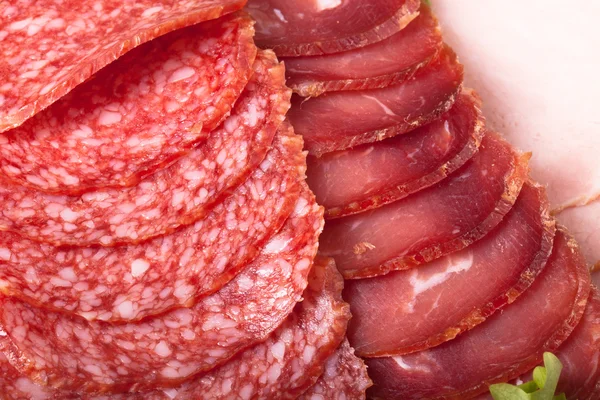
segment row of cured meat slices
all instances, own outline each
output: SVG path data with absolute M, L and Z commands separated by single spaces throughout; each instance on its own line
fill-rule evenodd
M 323 32 L 314 47 L 302 42 L 313 33 L 296 19 L 310 15 L 316 25 L 326 26 L 329 14 L 292 2 L 255 0 L 248 6 L 257 23 L 260 43 L 273 47 L 286 62 L 288 82 L 294 91 L 289 118 L 309 149 L 307 180 L 325 209 L 326 222 L 319 253 L 333 257 L 346 280 L 344 299 L 350 303 L 352 315 L 347 336 L 358 354 L 365 358 L 374 385 L 367 393 L 376 399 L 450 399 L 485 398 L 489 384 L 517 379 L 529 380 L 530 370 L 541 362 L 543 351 L 554 351 L 565 365 L 558 389 L 572 399 L 592 399 L 600 396 L 599 353 L 600 294 L 590 283 L 590 274 L 577 244 L 551 215 L 544 188 L 528 179 L 528 154 L 520 153 L 486 125 L 477 95 L 462 86 L 462 68 L 452 50 L 444 44 L 438 24 L 428 7 L 406 0 L 373 5 L 368 19 L 381 21 L 401 13 L 408 26 L 376 40 L 361 32 L 362 24 L 347 14 L 343 29 L 355 29 L 356 47 L 343 41 L 331 42 Z M 279 38 L 294 27 L 296 46 Z M 339 17 L 350 2 L 344 2 L 337 11 Z M 333 42 L 347 49 L 343 53 Z M 397 8 L 386 9 L 393 2 Z
M 285 85 L 284 68 L 272 51 L 258 50 L 254 42 L 254 21 L 242 9 L 244 1 L 163 1 L 158 7 L 146 2 L 73 2 L 70 7 L 52 0 L 4 8 L 0 23 L 3 71 L 12 65 L 0 99 L 0 201 L 3 210 L 0 216 L 0 327 L 0 399 L 137 399 L 362 398 L 370 382 L 363 364 L 345 338 L 350 309 L 342 298 L 343 279 L 330 258 L 315 259 L 324 213 L 305 182 L 306 160 L 302 139 L 285 119 L 292 93 Z

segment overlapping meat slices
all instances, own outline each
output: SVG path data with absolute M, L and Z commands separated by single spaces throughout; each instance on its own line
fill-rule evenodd
M 348 281 L 344 295 L 351 304 L 353 315 L 348 335 L 353 346 L 361 356 L 400 355 L 430 348 L 453 339 L 462 332 L 473 328 L 526 291 L 545 266 L 551 251 L 555 231 L 554 221 L 549 215 L 548 203 L 542 188 L 526 184 L 513 208 L 498 226 L 483 238 L 460 252 L 453 253 L 431 263 L 416 267 L 410 270 L 393 272 L 380 277 Z
M 263 160 L 277 129 L 284 119 L 289 106 L 290 90 L 284 86 L 284 70 L 272 52 L 262 51 L 254 65 L 254 77 L 248 84 L 244 93 L 235 105 L 233 113 L 218 129 L 211 133 L 207 141 L 170 166 L 147 177 L 133 187 L 114 189 L 100 189 L 78 196 L 52 195 L 16 185 L 0 182 L 0 202 L 4 208 L 0 218 L 0 229 L 14 232 L 33 240 L 58 245 L 96 245 L 111 246 L 128 243 L 139 243 L 150 238 L 170 233 L 181 226 L 192 223 L 205 216 L 207 212 L 244 181 Z
M 16 234 L 0 232 L 0 247 L 5 252 L 4 264 L 0 271 L 3 292 L 40 307 L 77 314 L 89 320 L 99 320 L 116 322 L 137 320 L 183 306 L 190 306 L 200 299 L 218 290 L 241 271 L 246 264 L 254 259 L 268 240 L 280 229 L 292 211 L 298 198 L 305 167 L 301 138 L 294 134 L 288 123 L 280 127 L 272 148 L 257 170 L 230 196 L 210 211 L 206 217 L 169 235 L 156 238 L 141 244 L 107 248 L 101 247 L 75 247 L 59 248 L 21 238 Z
M 293 213 L 279 233 L 271 238 L 257 258 L 218 292 L 202 300 L 190 308 L 182 308 L 138 322 L 115 325 L 99 321 L 89 322 L 81 318 L 32 307 L 16 299 L 8 297 L 2 298 L 0 321 L 4 334 L 0 340 L 0 350 L 4 352 L 18 370 L 38 383 L 69 390 L 118 392 L 148 390 L 163 386 L 172 386 L 182 382 L 200 372 L 211 370 L 245 348 L 264 340 L 280 325 L 301 298 L 318 245 L 318 238 L 323 225 L 322 208 L 317 205 L 311 192 L 305 187 Z
M 369 44 L 378 42 L 401 30 L 417 16 L 420 2 L 416 0 L 388 0 L 366 3 L 359 0 L 349 0 L 328 2 L 324 1 L 250 0 L 246 9 L 257 21 L 257 42 L 261 47 L 274 49 L 279 56 L 297 56 L 335 53 L 361 47 Z
M 305 99 L 295 95 L 292 101 L 292 107 L 288 115 L 297 132 L 304 137 L 307 149 L 313 154 L 319 156 L 328 152 L 345 149 L 365 143 L 369 143 L 408 132 L 437 118 L 451 107 L 462 83 L 463 69 L 450 47 L 443 47 L 434 60 L 408 80 L 399 84 L 377 89 L 350 91 L 330 92 L 314 98 Z
M 307 180 L 315 194 L 319 203 L 326 207 L 326 218 L 335 218 L 369 210 L 403 198 L 442 180 L 465 164 L 477 151 L 484 134 L 484 122 L 479 107 L 477 96 L 465 90 L 458 98 L 452 109 L 433 122 L 410 133 L 376 143 L 363 145 L 347 150 L 325 154 L 321 157 L 309 156 L 307 161 L 308 165 Z
M 555 351 L 569 336 L 582 317 L 590 289 L 590 279 L 586 264 L 575 242 L 564 231 L 559 230 L 556 235 L 552 254 L 545 268 L 529 289 L 512 303 L 480 325 L 450 341 L 428 350 L 401 356 L 367 359 L 368 370 L 376 383 L 371 392 L 374 399 L 419 399 L 431 397 L 447 399 L 462 399 L 471 397 L 487 390 L 487 385 L 515 378 L 529 370 L 540 362 L 544 351 Z
M 253 20 L 242 14 L 222 18 L 175 31 L 143 45 L 130 52 L 105 68 L 44 111 L 37 114 L 23 125 L 0 135 L 0 169 L 3 173 L 3 180 L 45 192 L 76 195 L 99 188 L 132 186 L 145 177 L 170 164 L 203 141 L 230 113 L 234 103 L 242 92 L 253 72 L 252 67 L 257 51 L 253 41 Z
M 0 87 L 0 133 L 20 125 L 29 118 L 56 101 L 99 70 L 137 46 L 168 32 L 204 21 L 214 19 L 239 9 L 246 3 L 241 0 L 164 0 L 158 3 L 147 1 L 126 1 L 104 0 L 93 2 L 74 0 L 65 1 L 51 0 L 43 0 L 32 2 L 3 4 L 0 20 L 0 36 L 2 43 L 0 62 L 0 74 L 3 83 Z
M 380 88 L 399 83 L 408 79 L 420 68 L 426 65 L 442 47 L 441 33 L 436 20 L 428 7 L 422 6 L 419 11 L 420 15 L 405 28 L 390 37 L 379 42 L 352 50 L 339 53 L 317 56 L 285 57 L 281 58 L 286 66 L 287 85 L 303 97 L 320 96 L 323 92 Z
M 407 269 L 462 249 L 484 236 L 495 227 L 512 207 L 526 178 L 527 169 L 526 156 L 517 153 L 497 135 L 488 133 L 482 143 L 480 151 L 463 167 L 436 185 L 405 198 L 376 209 L 351 216 L 329 221 L 321 238 L 320 253 L 335 258 L 339 269 L 346 278 L 362 278 L 380 275 L 390 271 Z

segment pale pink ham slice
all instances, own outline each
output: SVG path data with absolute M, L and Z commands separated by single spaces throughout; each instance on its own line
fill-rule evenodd
M 335 218 L 368 210 L 403 198 L 410 194 L 437 183 L 466 163 L 477 151 L 484 134 L 484 120 L 479 108 L 479 101 L 474 93 L 465 92 L 458 97 L 454 107 L 437 120 L 408 134 L 370 144 L 361 145 L 351 149 L 326 154 L 321 157 L 308 156 L 307 180 L 319 203 L 326 207 L 326 218 Z
M 351 216 L 329 221 L 321 238 L 320 248 L 321 254 L 335 258 L 339 269 L 346 278 L 361 278 L 381 275 L 394 270 L 407 269 L 464 248 L 482 237 L 497 225 L 512 207 L 526 178 L 528 156 L 517 154 L 508 143 L 495 134 L 488 133 L 484 139 L 478 154 L 459 170 L 438 184 L 403 199 L 379 208 Z
M 257 42 L 261 47 L 274 49 L 279 56 L 294 56 L 336 53 L 378 42 L 401 30 L 418 15 L 420 0 L 388 0 L 369 2 L 354 0 L 250 0 L 246 9 L 257 21 Z
M 573 235 L 581 245 L 584 254 L 588 263 L 596 269 L 600 268 L 600 199 L 583 206 L 573 207 L 565 209 L 557 214 L 557 220 L 569 228 Z M 600 284 L 600 275 L 597 279 L 594 275 L 597 284 Z
M 410 131 L 435 119 L 451 107 L 462 82 L 462 67 L 450 47 L 444 47 L 433 61 L 408 80 L 399 84 L 377 89 L 353 91 L 331 92 L 315 98 L 305 99 L 297 95 L 293 96 L 291 109 L 288 116 L 297 132 L 303 136 L 308 150 L 313 154 L 318 156 L 331 151 L 341 150 L 365 143 L 370 143 Z
M 443 399 L 465 399 L 486 391 L 489 384 L 515 378 L 541 362 L 543 351 L 555 351 L 569 336 L 583 315 L 590 288 L 590 279 L 585 262 L 574 240 L 563 231 L 559 230 L 556 235 L 552 254 L 546 267 L 530 288 L 513 303 L 477 327 L 453 340 L 431 349 L 402 356 L 368 359 L 369 374 L 375 383 L 370 392 L 372 398 L 389 400 L 398 399 L 404 400 L 430 398 Z
M 428 6 L 421 6 L 420 15 L 405 28 L 386 39 L 376 43 L 345 52 L 320 56 L 286 57 L 280 59 L 286 64 L 287 85 L 303 97 L 317 96 L 325 92 L 345 90 L 355 90 L 379 88 L 399 83 L 409 78 L 420 68 L 428 63 L 442 46 L 442 36 L 436 20 Z
M 35 0 L 37 1 L 3 2 L 0 12 L 0 83 L 0 132 L 16 127 L 63 96 L 94 73 L 133 48 L 168 32 L 207 20 L 214 19 L 243 7 L 245 0 L 163 0 L 159 2 L 146 0 L 103 0 L 91 2 L 76 0 Z
M 382 277 L 348 281 L 343 295 L 351 303 L 353 316 L 348 333 L 349 339 L 359 355 L 366 357 L 400 355 L 430 348 L 452 339 L 462 332 L 473 328 L 484 321 L 500 308 L 510 303 L 528 288 L 546 264 L 551 252 L 555 228 L 554 221 L 550 216 L 544 190 L 531 184 L 525 184 L 515 205 L 498 227 L 481 240 L 461 251 L 410 270 L 393 272 Z

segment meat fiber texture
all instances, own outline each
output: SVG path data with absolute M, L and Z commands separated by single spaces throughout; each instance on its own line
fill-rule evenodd
M 240 351 L 266 339 L 285 319 L 302 296 L 318 246 L 318 238 L 323 226 L 322 208 L 315 203 L 313 194 L 305 187 L 292 215 L 278 234 L 271 238 L 259 256 L 220 291 L 202 300 L 191 308 L 181 308 L 141 322 L 114 325 L 104 322 L 89 322 L 81 318 L 36 308 L 11 297 L 1 298 L 0 324 L 3 334 L 0 339 L 0 349 L 18 371 L 37 383 L 67 390 L 76 390 L 93 393 L 114 393 L 132 391 L 152 390 L 161 386 L 173 386 L 184 382 L 198 373 L 208 371 L 225 362 Z
M 3 83 L 0 87 L 0 132 L 19 126 L 26 120 L 56 101 L 99 70 L 135 47 L 171 31 L 215 18 L 242 8 L 245 2 L 241 0 L 187 0 L 183 1 L 165 0 L 159 3 L 134 0 L 103 0 L 92 2 L 73 0 L 25 0 L 20 2 L 4 4 L 0 15 L 0 38 L 2 42 L 0 61 L 0 79 Z
M 590 278 L 585 262 L 574 240 L 563 231 L 558 231 L 554 243 L 553 253 L 544 270 L 529 289 L 513 303 L 477 327 L 453 340 L 431 349 L 402 356 L 367 359 L 370 376 L 374 382 L 370 395 L 375 399 L 420 399 L 425 398 L 448 399 L 465 399 L 486 391 L 489 384 L 505 381 L 519 376 L 540 363 L 544 351 L 554 352 L 569 336 L 582 318 L 590 289 Z
M 272 52 L 264 51 L 259 54 L 254 67 L 255 72 L 243 95 L 234 107 L 232 114 L 219 129 L 213 132 L 205 143 L 172 165 L 144 179 L 135 187 L 115 189 L 102 189 L 86 193 L 80 196 L 51 195 L 19 186 L 5 183 L 0 185 L 0 203 L 3 207 L 0 217 L 0 230 L 11 231 L 33 240 L 58 245 L 95 245 L 111 246 L 124 243 L 138 243 L 153 237 L 170 233 L 181 226 L 190 224 L 205 216 L 210 209 L 244 181 L 263 159 L 278 127 L 282 122 L 289 107 L 290 90 L 284 86 L 284 70 Z
M 464 90 L 456 101 L 452 109 L 433 122 L 407 134 L 379 142 L 358 146 L 351 149 L 326 154 L 321 157 L 309 156 L 308 161 L 307 181 L 317 197 L 317 201 L 326 208 L 326 218 L 336 218 L 369 210 L 396 201 L 441 181 L 465 164 L 477 152 L 484 134 L 484 120 L 479 108 L 479 102 L 475 94 Z
M 299 56 L 335 53 L 362 47 L 369 44 L 378 42 L 401 30 L 418 15 L 420 0 L 386 0 L 374 2 L 366 2 L 359 0 L 323 0 L 301 1 L 275 0 L 250 0 L 246 9 L 257 21 L 259 27 L 256 38 L 260 47 L 273 49 L 281 56 Z
M 16 234 L 0 232 L 0 247 L 11 255 L 0 267 L 0 281 L 4 293 L 21 299 L 39 307 L 77 314 L 89 320 L 118 321 L 131 321 L 158 314 L 176 307 L 193 305 L 197 300 L 218 290 L 238 273 L 249 262 L 253 260 L 264 245 L 282 226 L 296 204 L 305 170 L 305 158 L 300 137 L 294 134 L 289 124 L 284 124 L 275 138 L 274 146 L 257 170 L 229 197 L 210 211 L 206 217 L 169 235 L 156 238 L 141 244 L 108 248 L 100 247 L 77 247 L 59 248 L 21 238 Z
M 350 91 L 330 92 L 318 97 L 307 99 L 295 95 L 292 101 L 293 106 L 289 113 L 289 118 L 297 132 L 304 137 L 307 150 L 317 157 L 328 152 L 346 149 L 357 145 L 373 142 L 405 133 L 436 119 L 450 108 L 459 92 L 462 81 L 462 67 L 453 51 L 448 47 L 443 47 L 434 60 L 405 82 L 377 89 Z
M 349 339 L 359 355 L 367 357 L 399 355 L 427 349 L 453 339 L 462 332 L 475 328 L 498 310 L 511 303 L 529 288 L 545 266 L 551 252 L 555 229 L 554 221 L 549 214 L 548 204 L 543 188 L 525 184 L 515 205 L 499 225 L 482 239 L 463 250 L 410 270 L 394 272 L 377 278 L 348 281 L 343 295 L 351 304 L 353 316 L 348 333 Z
M 527 170 L 526 156 L 514 152 L 510 145 L 495 134 L 488 133 L 482 143 L 480 151 L 463 167 L 436 185 L 398 201 L 370 211 L 329 221 L 321 238 L 320 253 L 335 258 L 339 269 L 346 278 L 356 279 L 382 275 L 394 270 L 407 269 L 462 249 L 484 236 L 496 226 L 512 207 L 526 178 Z
M 321 373 L 329 374 L 339 365 L 339 372 L 348 372 L 344 378 L 359 376 L 361 380 L 347 387 L 360 389 L 362 383 L 367 379 L 364 364 L 353 356 L 347 343 L 341 347 L 343 353 L 336 349 L 343 338 L 350 315 L 348 305 L 341 298 L 343 280 L 330 260 L 319 259 L 311 271 L 308 286 L 303 295 L 304 299 L 266 341 L 244 351 L 225 364 L 212 370 L 198 378 L 194 378 L 178 387 L 166 389 L 157 389 L 150 392 L 115 395 L 109 397 L 119 400 L 165 399 L 184 400 L 215 399 L 271 399 L 275 396 L 279 399 L 294 399 L 316 381 Z M 34 400 L 50 398 L 81 399 L 79 394 L 49 387 L 40 387 L 28 378 L 18 373 L 0 353 L 0 388 L 14 394 L 9 400 L 23 397 Z M 341 381 L 342 377 L 336 374 L 335 382 Z M 102 396 L 95 396 L 93 400 L 100 400 Z M 344 364 L 347 359 L 353 364 Z
M 576 208 L 557 214 L 558 221 L 566 225 L 580 243 L 588 261 L 592 265 L 600 262 L 599 230 L 600 206 L 597 199 L 600 194 L 600 169 L 597 164 L 600 151 L 597 111 L 600 104 L 600 82 L 597 78 L 599 58 L 597 53 L 589 50 L 600 47 L 600 32 L 596 17 L 600 12 L 600 3 L 584 2 L 575 7 L 539 7 L 537 3 L 511 0 L 501 2 L 482 2 L 475 7 L 469 0 L 436 0 L 431 4 L 440 20 L 446 39 L 455 49 L 465 64 L 467 83 L 480 93 L 484 101 L 484 111 L 491 125 L 503 132 L 512 143 L 526 151 L 533 150 L 532 175 L 538 181 L 548 185 L 549 196 L 553 210 L 559 210 L 572 206 Z M 519 13 L 510 12 L 518 7 Z M 557 20 L 562 28 L 557 30 Z
M 346 339 L 340 347 L 332 356 L 328 358 L 325 364 L 325 370 L 323 374 L 315 384 L 311 388 L 298 398 L 300 400 L 362 400 L 366 398 L 366 391 L 372 384 L 367 372 L 366 366 L 362 360 L 354 355 L 354 351 Z
M 436 20 L 428 7 L 422 6 L 417 17 L 405 28 L 384 40 L 359 48 L 339 53 L 318 56 L 288 57 L 281 58 L 286 66 L 287 85 L 302 97 L 314 97 L 330 91 L 357 90 L 379 88 L 400 83 L 410 78 L 419 69 L 431 61 L 442 46 L 442 37 Z
M 226 400 L 245 399 L 295 399 L 316 381 L 327 366 L 326 362 L 344 338 L 347 323 L 350 317 L 348 304 L 344 302 L 341 296 L 343 281 L 332 260 L 322 258 L 316 260 L 310 275 L 307 288 L 303 295 L 303 301 L 299 303 L 285 322 L 264 342 L 239 354 L 226 364 L 173 390 L 165 390 L 169 397 L 177 400 L 220 399 Z
M 600 327 L 600 295 L 597 288 L 593 287 L 582 319 L 571 335 L 559 348 L 555 353 L 563 365 L 556 393 L 564 393 L 569 400 L 594 400 L 600 396 L 600 338 L 598 334 Z M 533 370 L 510 382 L 517 385 L 532 380 Z M 479 396 L 475 400 L 492 400 L 491 394 L 487 393 Z
M 4 180 L 36 190 L 61 194 L 75 195 L 98 188 L 132 186 L 161 167 L 167 166 L 202 142 L 229 114 L 253 72 L 252 67 L 256 54 L 256 48 L 253 41 L 253 21 L 247 16 L 233 15 L 172 32 L 135 49 L 108 66 L 47 109 L 37 114 L 23 125 L 0 135 L 0 168 Z

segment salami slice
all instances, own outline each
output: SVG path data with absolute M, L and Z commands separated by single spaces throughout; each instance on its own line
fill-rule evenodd
M 585 262 L 574 241 L 559 229 L 555 238 L 553 254 L 544 270 L 529 289 L 513 303 L 474 329 L 461 335 L 457 338 L 432 349 L 403 356 L 367 359 L 369 373 L 375 384 L 371 389 L 370 395 L 375 399 L 421 399 L 426 398 L 449 399 L 466 399 L 485 391 L 489 384 L 515 378 L 541 362 L 543 351 L 554 351 L 570 335 L 582 316 L 590 288 L 590 279 Z
M 326 209 L 326 218 L 336 218 L 372 209 L 403 198 L 422 189 L 437 183 L 466 163 L 477 151 L 484 134 L 484 120 L 479 108 L 480 104 L 479 99 L 466 92 L 459 96 L 452 109 L 435 121 L 410 133 L 376 143 L 363 145 L 350 149 L 326 154 L 321 157 L 309 156 L 307 179 L 318 200 Z
M 101 71 L 44 111 L 37 114 L 23 125 L 0 136 L 0 170 L 6 180 L 41 191 L 75 195 L 98 188 L 135 185 L 142 178 L 171 163 L 207 137 L 228 114 L 250 78 L 256 51 L 253 41 L 253 22 L 249 17 L 234 15 L 176 31 L 136 48 Z
M 508 143 L 495 134 L 488 133 L 482 142 L 480 151 L 466 165 L 438 184 L 398 201 L 376 209 L 355 215 L 329 221 L 321 238 L 320 250 L 323 255 L 334 257 L 339 269 L 346 278 L 359 278 L 383 275 L 394 270 L 404 270 L 462 249 L 484 236 L 497 225 L 512 207 L 526 178 L 528 156 L 517 154 Z
M 351 348 L 347 340 L 345 340 L 337 351 L 326 361 L 324 373 L 315 384 L 309 390 L 299 397 L 299 400 L 361 400 L 365 399 L 365 393 L 368 388 L 372 386 L 372 382 L 367 373 L 366 367 L 363 361 L 354 355 L 354 349 Z
M 56 244 L 112 246 L 121 243 L 138 243 L 156 236 L 173 232 L 178 227 L 192 223 L 205 216 L 208 211 L 226 195 L 245 180 L 264 158 L 277 128 L 281 123 L 288 108 L 290 91 L 284 85 L 284 70 L 272 52 L 260 52 L 255 65 L 255 74 L 229 117 L 220 128 L 212 133 L 206 143 L 172 165 L 144 179 L 136 186 L 128 188 L 99 190 L 77 196 L 51 195 L 14 185 L 0 184 L 0 202 L 2 209 L 0 216 L 0 230 L 13 231 L 32 240 Z
M 400 83 L 411 77 L 417 70 L 428 63 L 442 46 L 441 32 L 435 18 L 428 7 L 423 5 L 420 10 L 420 15 L 405 28 L 385 40 L 360 48 L 340 53 L 318 56 L 282 58 L 286 66 L 287 85 L 300 95 L 306 97 L 318 96 L 325 92 L 347 90 L 358 90 L 380 88 Z
M 47 0 L 4 3 L 0 16 L 0 39 L 2 43 L 0 61 L 0 72 L 3 82 L 0 86 L 0 133 L 20 125 L 27 119 L 56 101 L 103 67 L 135 47 L 168 32 L 204 21 L 214 19 L 243 7 L 244 0 L 164 0 L 160 2 L 103 0 L 92 2 Z
M 418 15 L 419 0 L 389 0 L 366 3 L 358 0 L 344 0 L 324 1 L 320 0 L 302 1 L 276 0 L 250 0 L 246 9 L 257 21 L 257 43 L 264 48 L 272 48 L 280 56 L 293 56 L 327 54 L 345 51 L 378 42 L 401 30 Z
M 336 92 L 326 93 L 319 97 L 307 99 L 295 95 L 292 101 L 293 106 L 288 115 L 296 131 L 304 137 L 307 149 L 316 156 L 333 151 L 346 149 L 361 144 L 373 142 L 408 132 L 437 118 L 452 106 L 455 96 L 459 92 L 463 76 L 463 68 L 450 48 L 445 46 L 433 61 L 405 82 L 379 89 Z
M 394 272 L 377 278 L 348 281 L 344 295 L 351 303 L 353 315 L 348 335 L 353 346 L 361 356 L 370 357 L 400 355 L 433 347 L 452 339 L 462 332 L 473 328 L 483 322 L 497 310 L 511 302 L 527 289 L 544 267 L 550 255 L 555 231 L 554 220 L 550 217 L 548 201 L 542 188 L 525 184 L 515 205 L 498 227 L 479 241 L 463 250 L 414 269 Z M 373 299 L 386 299 L 379 302 Z
M 39 386 L 26 376 L 22 375 L 13 367 L 10 364 L 4 355 L 0 352 L 0 398 L 3 400 L 173 400 L 162 391 L 155 391 L 151 393 L 137 394 L 138 393 L 90 396 L 89 395 L 83 396 L 75 392 L 65 391 L 48 386 Z
M 315 202 L 312 194 L 306 186 L 293 213 L 282 230 L 269 241 L 259 256 L 242 272 L 218 292 L 203 299 L 191 308 L 182 308 L 141 322 L 115 325 L 104 322 L 89 322 L 83 319 L 32 307 L 14 298 L 2 298 L 0 321 L 4 333 L 0 338 L 0 349 L 18 370 L 38 383 L 52 386 L 65 390 L 78 390 L 92 392 L 114 392 L 153 390 L 158 386 L 173 386 L 186 380 L 199 372 L 211 370 L 240 351 L 267 338 L 286 318 L 300 299 L 307 284 L 308 275 L 318 246 L 318 237 L 323 225 L 322 210 Z
M 279 230 L 293 209 L 299 195 L 299 181 L 304 178 L 305 164 L 301 137 L 294 135 L 290 124 L 284 124 L 275 138 L 274 147 L 254 174 L 222 203 L 211 210 L 206 217 L 167 236 L 159 237 L 138 245 L 130 245 L 108 248 L 100 247 L 86 248 L 76 247 L 60 248 L 24 239 L 16 234 L 0 232 L 0 250 L 4 255 L 4 264 L 0 271 L 0 288 L 5 294 L 17 297 L 39 307 L 78 314 L 89 320 L 120 321 L 136 320 L 181 306 L 191 306 L 195 301 L 216 291 L 236 275 L 244 265 L 254 258 L 268 239 Z
M 350 315 L 348 305 L 342 299 L 343 280 L 337 271 L 334 263 L 323 259 L 315 263 L 309 278 L 309 285 L 303 295 L 304 299 L 287 319 L 265 342 L 243 352 L 221 367 L 214 369 L 197 380 L 192 380 L 176 390 L 168 391 L 170 397 L 180 400 L 221 399 L 233 400 L 238 399 L 294 399 L 314 383 L 322 372 L 326 361 L 343 339 Z

